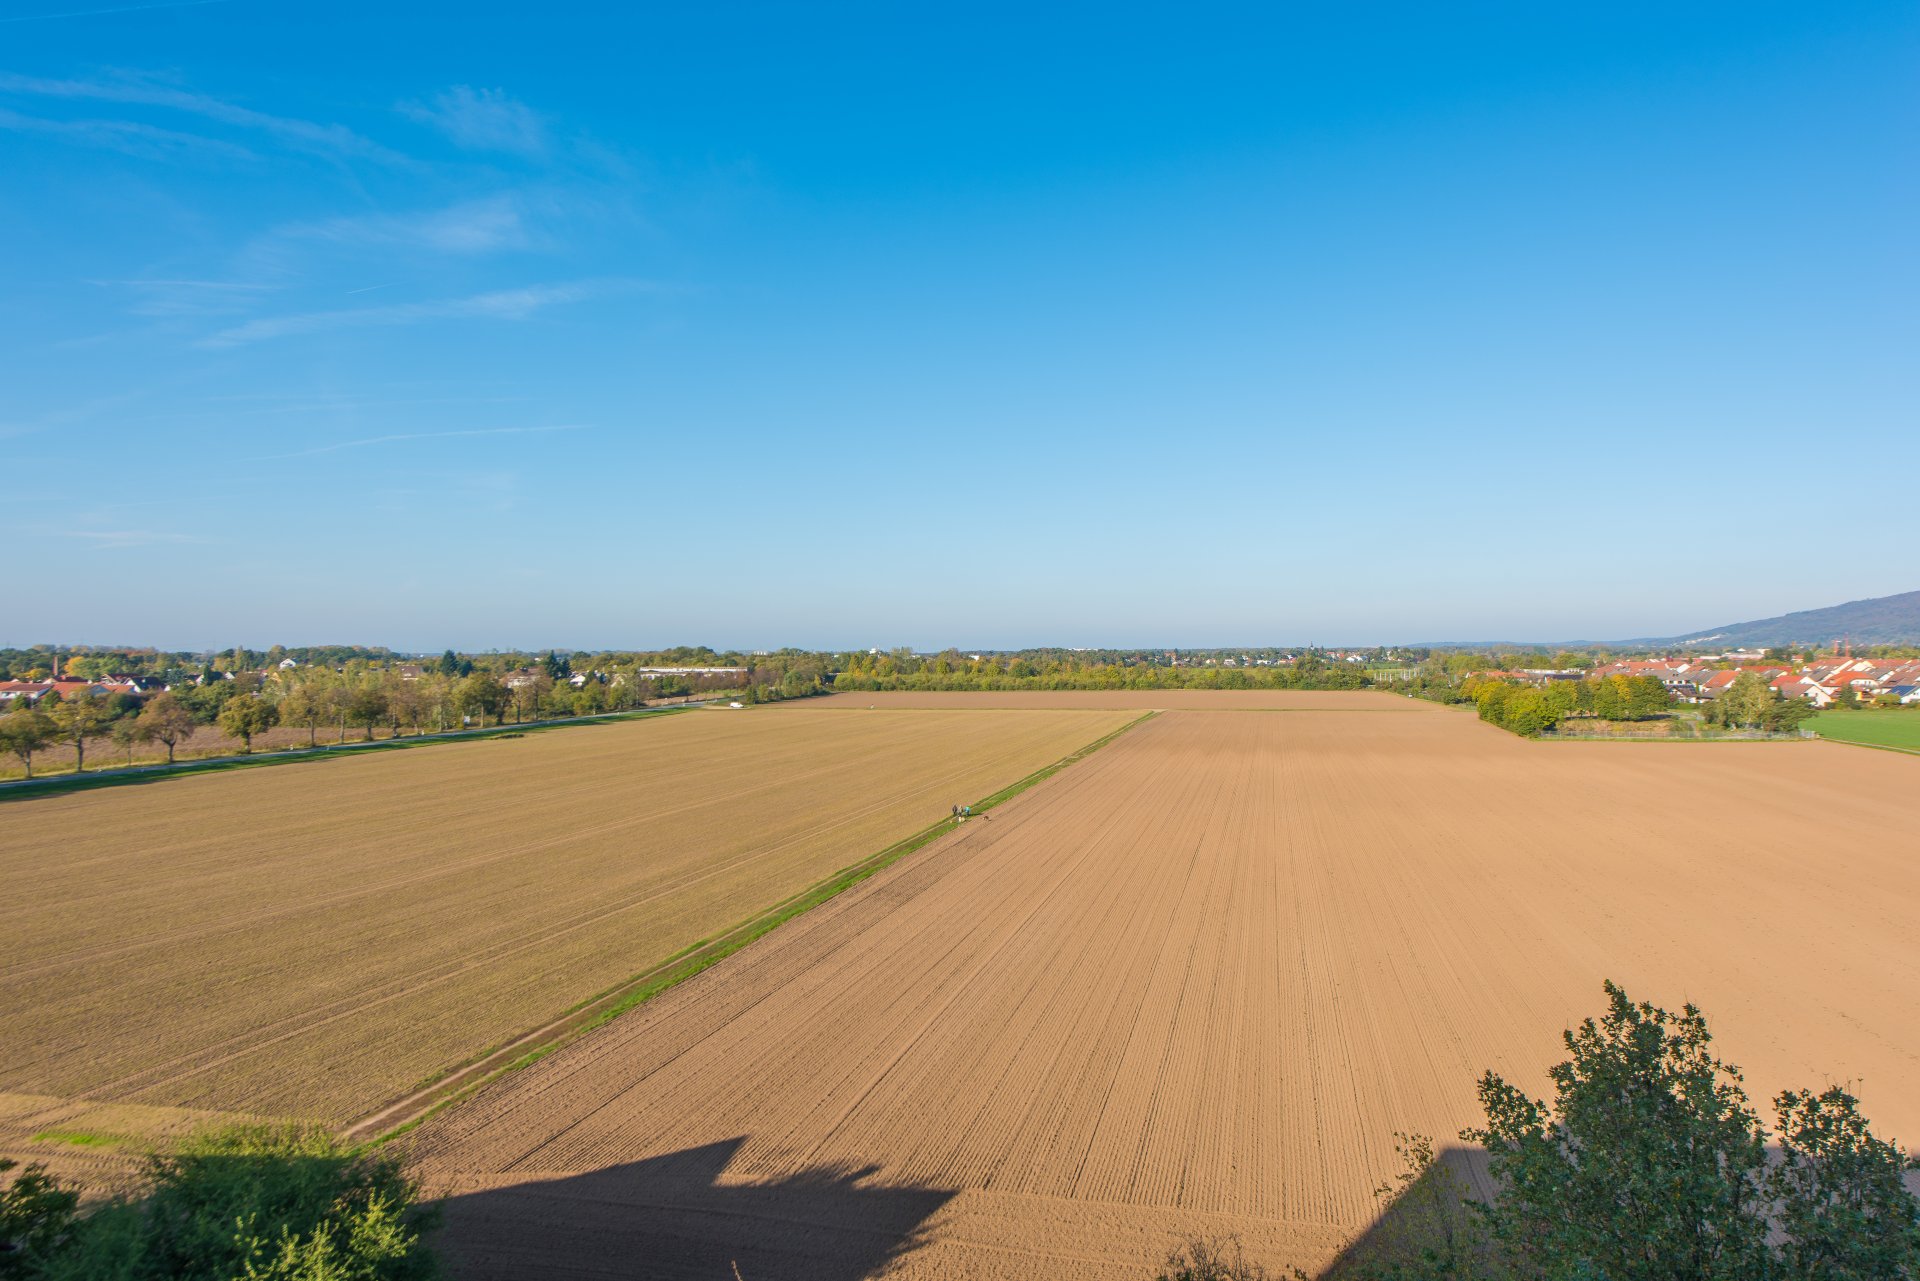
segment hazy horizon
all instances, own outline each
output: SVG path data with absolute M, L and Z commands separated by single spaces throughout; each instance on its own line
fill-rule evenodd
M 194 649 L 328 639 L 413 650 L 718 644 L 799 647 L 1418 643 L 1431 637 L 1653 637 L 1909 590 L 1857 549 L 1912 542 L 1895 467 L 1920 397 L 1914 67 L 1920 9 L 1881 2 L 1828 10 L 1783 4 L 1283 13 L 1248 7 L 1174 21 L 1163 10 L 902 12 L 884 7 L 533 14 L 516 5 L 263 9 L 237 2 L 115 7 L 23 0 L 0 19 L 0 165 L 4 165 L 0 433 L 10 466 L 0 528 L 19 567 L 0 636 Z

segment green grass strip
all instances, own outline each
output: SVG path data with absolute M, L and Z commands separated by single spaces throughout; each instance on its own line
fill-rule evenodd
M 120 1146 L 127 1141 L 123 1136 L 81 1130 L 61 1129 L 50 1129 L 30 1135 L 32 1142 L 60 1143 L 77 1146 L 111 1148 Z
M 501 1077 L 531 1066 L 580 1036 L 601 1027 L 720 962 L 794 918 L 846 891 L 959 827 L 962 821 L 948 816 L 776 904 L 705 943 L 691 945 L 655 967 L 563 1010 L 556 1023 L 609 1000 L 610 1004 L 511 1061 L 462 1085 L 409 1119 L 369 1139 L 367 1146 L 377 1146 L 396 1138 Z M 1000 805 L 1094 753 L 1157 714 L 1150 711 L 973 805 L 975 816 Z M 441 1074 L 442 1078 L 487 1060 L 485 1053 Z

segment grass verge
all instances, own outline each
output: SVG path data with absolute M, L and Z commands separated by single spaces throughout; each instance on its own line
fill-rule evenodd
M 1842 710 L 1822 711 L 1806 723 L 1823 739 L 1888 750 L 1920 753 L 1920 711 L 1902 709 Z
M 956 829 L 962 822 L 949 817 L 905 838 L 766 909 L 712 939 L 690 947 L 654 967 L 567 1009 L 554 1021 L 502 1047 L 447 1072 L 436 1081 L 348 1127 L 345 1137 L 375 1146 L 400 1137 L 440 1111 L 463 1100 L 500 1077 L 536 1063 L 578 1037 L 604 1025 L 700 973 L 806 911 L 833 898 Z M 978 817 L 1092 754 L 1155 715 L 1151 711 L 983 799 L 971 808 Z

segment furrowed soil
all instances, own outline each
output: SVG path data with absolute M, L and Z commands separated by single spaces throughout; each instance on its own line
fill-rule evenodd
M 722 710 L 163 781 L 11 802 L 0 811 L 0 939 L 0 1146 L 14 1150 L 44 1129 L 127 1128 L 97 1115 L 102 1106 L 350 1120 L 913 833 L 1128 723 L 1125 712 L 840 713 L 787 708 Z
M 1374 691 L 1248 690 L 1141 690 L 893 691 L 837 694 L 809 701 L 807 705 L 841 710 L 892 709 L 1106 709 L 1419 711 L 1411 700 Z
M 1881 1135 L 1920 1136 L 1920 861 L 1920 762 L 1816 742 L 1695 746 L 1525 742 L 1454 711 L 1401 700 L 1340 696 L 1350 709 L 1276 716 L 1173 710 L 654 1002 L 430 1120 L 408 1139 L 431 1188 L 450 1194 L 442 1242 L 463 1278 L 533 1278 L 664 1277 L 847 1281 L 857 1278 L 1148 1278 L 1180 1235 L 1238 1232 L 1255 1259 L 1318 1268 L 1374 1218 L 1373 1188 L 1395 1174 L 1394 1131 L 1421 1131 L 1446 1144 L 1478 1118 L 1475 1081 L 1489 1067 L 1541 1094 L 1564 1028 L 1601 1009 L 1604 977 L 1668 1007 L 1697 1001 L 1761 1107 L 1780 1088 L 1850 1080 Z

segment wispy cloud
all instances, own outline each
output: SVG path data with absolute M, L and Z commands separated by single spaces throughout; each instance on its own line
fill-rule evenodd
M 260 294 L 272 290 L 272 285 L 242 281 L 150 278 L 119 280 L 95 280 L 87 282 L 96 286 L 130 291 L 134 300 L 129 310 L 134 314 L 148 316 L 209 316 L 230 315 L 246 311 Z
M 512 196 L 498 195 L 421 213 L 401 215 L 365 215 L 292 225 L 272 234 L 289 239 L 311 239 L 343 244 L 418 249 L 467 255 L 534 246 L 536 239 L 525 222 L 520 201 Z
M 331 157 L 355 156 L 393 165 L 411 165 L 407 158 L 338 124 L 325 124 L 261 112 L 203 94 L 136 76 L 89 80 L 58 80 L 0 73 L 0 93 L 58 99 L 96 100 L 152 106 L 191 114 L 231 126 L 263 132 L 290 146 Z
M 286 454 L 268 456 L 267 461 L 307 457 L 392 443 L 457 438 L 557 433 L 584 430 L 581 425 L 547 425 L 538 426 L 448 430 L 442 431 L 390 434 L 344 441 Z
M 577 302 L 619 287 L 634 288 L 635 282 L 588 282 L 531 286 L 485 293 L 462 298 L 378 307 L 335 310 L 264 318 L 223 330 L 202 341 L 201 346 L 222 348 L 293 335 L 356 327 L 405 325 L 438 319 L 474 319 L 523 320 L 549 307 Z
M 463 149 L 499 151 L 533 157 L 544 154 L 549 146 L 545 121 L 537 112 L 499 90 L 478 89 L 459 84 L 435 96 L 430 103 L 404 102 L 397 107 L 405 116 L 437 128 Z
M 56 531 L 57 536 L 86 542 L 96 549 L 124 548 L 162 544 L 192 544 L 207 543 L 207 539 L 175 532 L 144 529 L 68 529 Z
M 217 139 L 165 129 L 139 122 L 101 119 L 57 120 L 20 113 L 0 107 L 0 130 L 51 137 L 73 144 L 103 148 L 144 159 L 175 161 L 187 155 L 253 162 L 261 157 L 246 147 Z
M 162 2 L 133 5 L 39 14 L 15 15 L 0 18 L 0 24 L 112 15 L 153 10 L 198 7 L 232 2 L 232 0 L 162 0 Z

